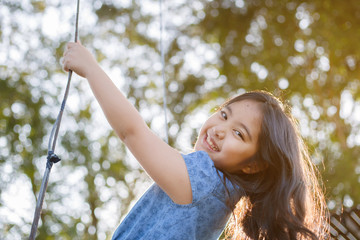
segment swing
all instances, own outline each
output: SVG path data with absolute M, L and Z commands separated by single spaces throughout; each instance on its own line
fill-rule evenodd
M 54 164 L 62 160 L 55 154 L 56 143 L 61 122 L 63 113 L 68 95 L 72 76 L 72 70 L 70 70 L 68 74 L 68 79 L 64 95 L 62 102 L 61 107 L 56 120 L 52 128 L 48 144 L 48 151 L 47 158 L 46 167 L 41 186 L 37 202 L 30 234 L 29 240 L 34 240 L 36 236 L 37 229 L 42 207 L 51 169 Z M 167 110 L 166 93 L 165 70 L 163 43 L 162 40 L 163 27 L 162 6 L 162 0 L 159 0 L 160 14 L 160 47 L 162 70 L 161 74 L 163 83 L 163 103 L 165 123 L 165 140 L 168 144 L 168 134 L 167 119 L 166 108 Z M 78 40 L 78 28 L 79 10 L 80 0 L 77 0 L 76 18 L 75 25 L 75 42 L 79 41 Z

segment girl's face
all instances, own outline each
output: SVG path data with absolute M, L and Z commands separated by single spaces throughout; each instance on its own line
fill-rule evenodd
M 201 150 L 207 152 L 217 168 L 231 173 L 235 173 L 250 167 L 249 166 L 247 160 L 255 154 L 257 150 L 257 144 L 262 122 L 262 113 L 260 109 L 259 103 L 251 100 L 244 100 L 232 103 L 211 116 L 204 124 L 201 129 L 195 146 L 196 152 Z

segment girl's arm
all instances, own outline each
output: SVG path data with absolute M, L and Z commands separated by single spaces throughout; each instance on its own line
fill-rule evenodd
M 163 141 L 151 131 L 138 112 L 119 90 L 107 75 L 100 67 L 89 51 L 79 43 L 68 43 L 64 56 L 63 64 L 66 71 L 72 70 L 81 76 L 87 78 L 93 92 L 111 126 L 150 176 L 168 195 L 175 203 L 182 204 L 188 204 L 192 202 L 192 195 L 191 186 L 186 166 L 181 154 Z

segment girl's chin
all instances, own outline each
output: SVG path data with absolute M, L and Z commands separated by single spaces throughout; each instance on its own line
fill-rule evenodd
M 194 149 L 196 151 L 205 151 L 205 149 L 203 145 L 204 145 L 204 137 L 201 137 L 199 135 L 195 144 Z
M 200 139 L 198 139 L 195 145 L 195 151 L 203 151 L 208 152 L 208 151 L 204 142 L 204 139 L 202 138 Z

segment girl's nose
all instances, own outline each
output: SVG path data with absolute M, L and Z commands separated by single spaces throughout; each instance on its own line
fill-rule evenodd
M 225 136 L 225 130 L 220 126 L 216 126 L 218 127 L 214 127 L 213 129 L 215 137 L 217 137 L 219 139 L 223 139 Z

